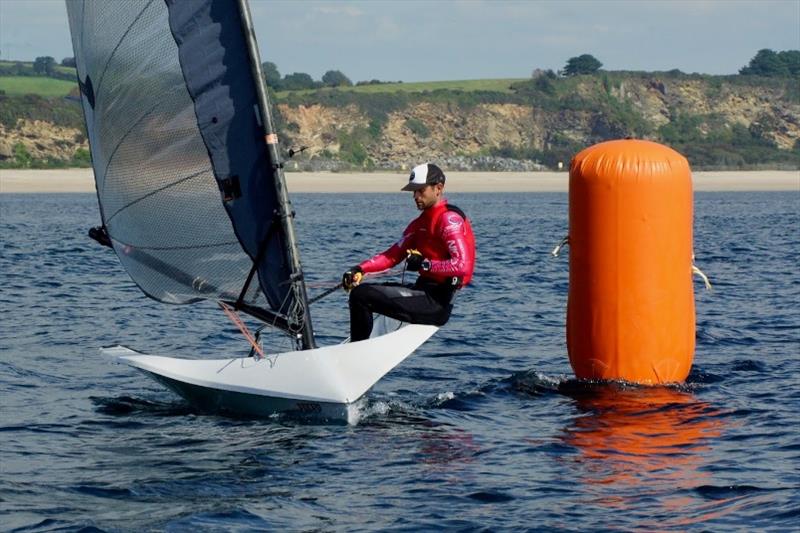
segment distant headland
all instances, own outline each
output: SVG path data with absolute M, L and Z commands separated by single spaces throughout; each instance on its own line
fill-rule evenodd
M 529 78 L 405 83 L 374 80 L 352 83 L 341 71 L 327 71 L 320 82 L 301 72 L 281 76 L 273 62 L 264 64 L 265 76 L 276 112 L 276 122 L 288 170 L 350 172 L 388 171 L 401 172 L 421 161 L 435 161 L 452 171 L 554 171 L 567 166 L 572 156 L 585 147 L 609 139 L 629 137 L 648 139 L 666 144 L 687 156 L 694 170 L 800 170 L 800 51 L 761 50 L 735 75 L 722 76 L 672 71 L 656 72 L 604 71 L 600 62 L 588 53 L 568 60 L 563 71 L 534 70 Z M 52 58 L 38 58 L 35 63 L 0 61 L 0 168 L 61 168 L 90 166 L 90 157 L 75 79 L 74 60 L 66 57 L 59 66 Z

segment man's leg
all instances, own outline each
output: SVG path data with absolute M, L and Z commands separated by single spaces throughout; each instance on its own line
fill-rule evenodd
M 368 301 L 369 299 L 369 293 L 365 294 L 364 288 L 370 286 L 362 284 L 357 286 L 351 291 L 349 299 L 350 317 L 350 336 L 351 342 L 367 339 L 370 335 L 373 327 L 373 322 L 372 311 Z
M 387 284 L 360 284 L 350 293 L 351 342 L 367 339 L 372 331 L 372 313 L 377 313 L 409 323 L 441 325 L 447 322 L 450 312 L 450 306 L 441 304 L 424 291 L 400 284 L 391 283 Z

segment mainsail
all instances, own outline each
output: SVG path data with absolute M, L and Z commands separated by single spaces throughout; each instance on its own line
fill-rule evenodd
M 207 299 L 234 302 L 237 307 L 294 334 L 305 349 L 314 346 L 305 288 L 295 244 L 289 203 L 246 1 L 190 0 L 131 0 L 121 1 L 66 0 L 102 220 L 121 263 L 144 293 L 159 301 L 181 304 Z

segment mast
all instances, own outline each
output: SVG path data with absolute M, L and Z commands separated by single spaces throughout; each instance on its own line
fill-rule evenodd
M 250 64 L 255 83 L 262 126 L 266 142 L 279 205 L 279 215 L 285 242 L 287 256 L 291 267 L 291 282 L 296 300 L 303 308 L 302 322 L 299 337 L 303 349 L 311 349 L 316 347 L 314 339 L 310 310 L 292 219 L 293 215 L 283 172 L 283 167 L 278 150 L 278 142 L 273 123 L 270 104 L 265 86 L 259 53 L 247 0 L 238 0 L 242 27 L 249 53 Z

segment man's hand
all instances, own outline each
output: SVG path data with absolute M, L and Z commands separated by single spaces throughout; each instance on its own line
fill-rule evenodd
M 348 292 L 357 286 L 361 281 L 363 277 L 363 273 L 362 269 L 358 266 L 354 266 L 343 274 L 342 279 L 342 285 L 345 291 Z
M 428 271 L 431 265 L 429 260 L 425 259 L 419 251 L 415 249 L 407 250 L 406 270 L 414 272 L 421 271 Z

